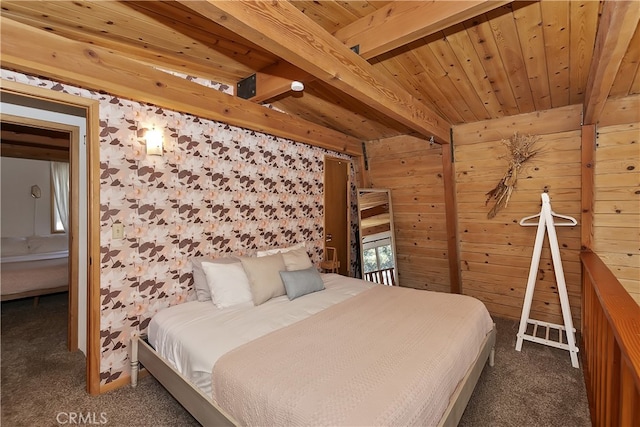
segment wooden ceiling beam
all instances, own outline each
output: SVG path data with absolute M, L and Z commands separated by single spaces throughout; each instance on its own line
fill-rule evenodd
M 16 145 L 25 145 L 41 147 L 46 147 L 52 149 L 64 150 L 69 151 L 69 137 L 64 138 L 16 132 L 4 129 L 4 122 L 3 124 L 3 128 L 0 132 L 0 140 L 4 143 L 10 143 Z
M 372 13 L 335 32 L 334 36 L 349 47 L 359 45 L 359 54 L 366 59 L 372 58 L 391 51 L 407 44 L 435 33 L 511 2 L 509 1 L 477 0 L 467 1 L 412 1 L 392 2 Z
M 81 42 L 87 43 L 118 52 L 128 57 L 134 57 L 148 64 L 164 69 L 187 74 L 195 73 L 199 76 L 219 83 L 236 80 L 237 71 L 221 65 L 215 67 L 195 60 L 191 57 L 185 55 L 178 57 L 171 52 L 166 50 L 151 49 L 115 39 L 105 35 L 95 35 L 87 36 L 86 32 L 72 27 L 46 25 L 32 19 L 23 17 L 17 17 L 16 21 L 56 34 L 63 37 Z M 9 19 L 15 19 L 9 14 L 3 15 Z
M 362 18 L 336 31 L 333 35 L 348 47 L 358 46 L 360 56 L 368 60 L 422 38 L 506 4 L 511 1 L 475 0 L 474 1 L 406 2 L 393 2 Z M 256 73 L 256 95 L 248 99 L 258 103 L 290 91 L 291 81 L 295 80 L 307 83 L 315 79 L 314 77 L 296 67 L 289 65 L 283 69 L 282 65 L 268 67 Z
M 316 79 L 315 77 L 293 65 L 287 62 L 278 62 L 255 73 L 256 77 L 256 94 L 248 99 L 249 101 L 260 103 L 276 97 L 291 90 L 291 85 L 292 81 L 299 81 L 304 83 L 308 83 Z
M 204 1 L 194 2 L 179 0 L 185 5 L 211 20 L 224 26 L 332 86 L 370 106 L 376 110 L 414 130 L 427 138 L 433 137 L 438 143 L 448 143 L 451 124 L 445 119 L 422 103 L 418 101 L 396 82 L 377 70 L 287 1 L 272 2 L 256 1 Z
M 599 120 L 625 54 L 640 20 L 640 2 L 634 1 L 615 1 L 609 0 L 604 2 L 588 77 L 583 108 L 584 112 L 583 125 L 597 124 Z
M 57 148 L 18 144 L 14 144 L 9 141 L 2 140 L 0 147 L 0 154 L 4 157 L 19 158 L 35 160 L 69 162 L 69 149 L 63 150 Z
M 3 67 L 50 78 L 90 89 L 104 91 L 117 96 L 146 102 L 162 107 L 272 135 L 293 140 L 352 155 L 362 155 L 361 140 L 286 114 L 275 111 L 256 104 L 160 71 L 148 65 L 122 56 L 103 48 L 67 39 L 8 19 L 0 17 L 2 36 L 0 43 Z
M 271 63 L 277 59 L 253 45 L 234 44 L 225 40 L 225 36 L 236 36 L 224 27 L 209 25 L 208 32 L 201 28 L 197 19 L 191 19 L 191 26 L 181 21 L 175 10 L 177 6 L 157 1 L 145 1 L 154 12 L 138 7 L 138 2 L 94 2 L 69 2 L 65 1 L 45 2 L 3 1 L 2 16 L 33 26 L 73 40 L 89 43 L 105 48 L 118 51 L 125 56 L 138 59 L 161 68 L 198 76 L 222 83 L 234 82 L 241 74 L 251 72 L 259 63 L 261 67 Z M 172 21 L 161 13 L 168 14 L 167 7 L 174 10 Z

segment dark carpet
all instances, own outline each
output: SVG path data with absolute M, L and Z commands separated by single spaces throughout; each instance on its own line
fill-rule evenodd
M 195 426 L 200 425 L 150 376 L 141 379 L 137 388 L 126 387 L 98 396 L 89 396 L 85 390 L 85 359 L 81 352 L 70 353 L 66 350 L 67 306 L 67 294 L 40 297 L 40 304 L 34 307 L 32 299 L 3 302 L 1 314 L 1 383 L 1 426 L 20 426 L 96 425 L 119 426 Z M 568 352 L 525 342 L 521 353 L 514 350 L 518 322 L 495 318 L 498 330 L 495 367 L 486 367 L 459 426 L 559 426 L 570 427 L 591 426 L 582 371 L 572 368 Z
M 485 367 L 459 425 L 464 427 L 479 426 L 506 427 L 516 426 L 521 427 L 583 427 L 591 426 L 588 403 L 582 370 L 572 367 L 568 351 L 524 341 L 521 353 L 515 351 L 516 337 L 520 322 L 506 319 L 494 318 L 497 328 L 497 337 L 494 367 Z

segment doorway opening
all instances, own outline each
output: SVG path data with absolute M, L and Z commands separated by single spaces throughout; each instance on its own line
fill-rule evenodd
M 1 145 L 3 189 L 2 194 L 2 234 L 3 246 L 9 246 L 11 256 L 7 256 L 6 247 L 3 247 L 2 301 L 33 297 L 35 306 L 40 296 L 68 291 L 67 347 L 69 351 L 78 351 L 78 247 L 72 244 L 72 230 L 77 229 L 77 209 L 68 209 L 78 205 L 79 193 L 71 190 L 69 183 L 77 178 L 77 164 L 69 165 L 71 160 L 70 151 L 77 148 L 80 129 L 76 126 L 17 115 L 1 114 L 0 119 L 2 136 Z M 65 188 L 57 188 L 53 185 L 55 170 L 67 169 Z M 22 111 L 3 102 L 3 111 L 9 110 L 18 113 Z M 64 228 L 59 231 L 54 220 L 65 218 Z M 82 342 L 84 353 L 84 338 Z
M 98 143 L 99 125 L 98 119 L 99 101 L 10 81 L 2 80 L 2 122 L 38 129 L 45 129 L 52 134 L 59 132 L 68 133 L 69 189 L 69 290 L 69 350 L 81 349 L 86 356 L 87 391 L 92 394 L 100 393 L 99 366 L 99 264 L 90 261 L 99 259 L 99 161 Z
M 338 273 L 347 276 L 351 275 L 351 226 L 350 182 L 349 173 L 351 164 L 349 160 L 325 156 L 324 185 L 324 228 L 325 254 L 327 247 L 335 248 L 335 253 L 338 263 Z

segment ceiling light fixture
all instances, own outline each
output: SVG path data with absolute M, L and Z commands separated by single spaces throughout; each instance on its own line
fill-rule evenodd
M 304 90 L 304 85 L 302 82 L 298 81 L 292 81 L 291 86 L 291 90 L 296 92 L 300 92 Z

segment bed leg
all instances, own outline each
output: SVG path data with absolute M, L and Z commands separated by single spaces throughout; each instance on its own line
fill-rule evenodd
M 138 339 L 137 337 L 131 340 L 130 348 L 131 352 L 130 356 L 131 378 L 131 386 L 135 388 L 137 386 L 138 372 L 139 367 L 138 356 Z
M 33 306 L 36 307 L 38 306 L 39 302 L 39 296 L 35 296 L 33 300 Z
M 490 351 L 489 360 L 489 366 L 492 367 L 494 366 L 495 362 L 495 347 L 492 347 Z

